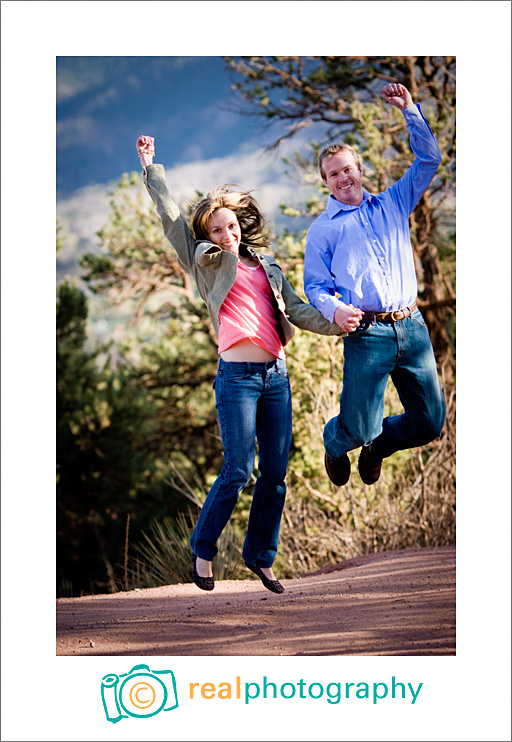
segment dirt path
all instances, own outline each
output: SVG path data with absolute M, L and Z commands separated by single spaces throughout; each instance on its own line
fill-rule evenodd
M 409 549 L 357 557 L 294 580 L 282 580 L 287 592 L 278 596 L 264 589 L 258 579 L 219 582 L 212 593 L 200 592 L 193 583 L 114 594 L 57 600 L 57 655 L 220 656 L 267 655 L 455 655 L 455 546 L 437 548 Z

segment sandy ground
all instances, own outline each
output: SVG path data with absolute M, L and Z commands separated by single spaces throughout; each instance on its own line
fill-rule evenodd
M 455 546 L 420 548 L 368 555 L 348 560 L 296 579 L 281 581 L 287 590 L 280 596 L 267 591 L 255 576 L 244 580 L 218 582 L 212 593 L 202 592 L 192 583 L 104 595 L 57 600 L 57 655 L 118 655 L 237 656 L 289 655 L 293 656 L 324 655 L 455 655 Z

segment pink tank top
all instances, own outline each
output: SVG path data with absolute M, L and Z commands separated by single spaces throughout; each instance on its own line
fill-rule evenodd
M 219 313 L 219 354 L 225 351 L 235 343 L 243 339 L 249 339 L 254 343 L 271 353 L 277 358 L 285 360 L 285 353 L 277 329 L 277 320 L 272 304 L 271 291 L 265 271 L 261 265 L 254 268 L 250 268 L 239 262 L 237 274 L 234 284 L 223 303 Z

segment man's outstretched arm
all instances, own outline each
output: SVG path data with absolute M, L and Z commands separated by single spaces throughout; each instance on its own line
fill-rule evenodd
M 402 112 L 410 135 L 410 144 L 415 155 L 415 159 L 411 166 L 389 191 L 394 191 L 404 213 L 410 214 L 429 185 L 437 170 L 442 158 L 438 143 L 422 112 L 419 104 L 414 104 L 410 93 L 405 86 L 399 83 L 390 83 L 381 90 L 381 94 L 385 100 Z

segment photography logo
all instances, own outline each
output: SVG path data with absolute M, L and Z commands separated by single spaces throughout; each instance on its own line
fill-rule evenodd
M 109 722 L 116 723 L 123 718 L 133 717 L 142 718 L 154 716 L 160 712 L 172 710 L 178 707 L 178 702 L 174 675 L 171 670 L 157 671 L 151 671 L 148 665 L 136 665 L 130 672 L 121 675 L 109 674 L 103 677 L 101 688 L 102 699 L 106 717 Z

